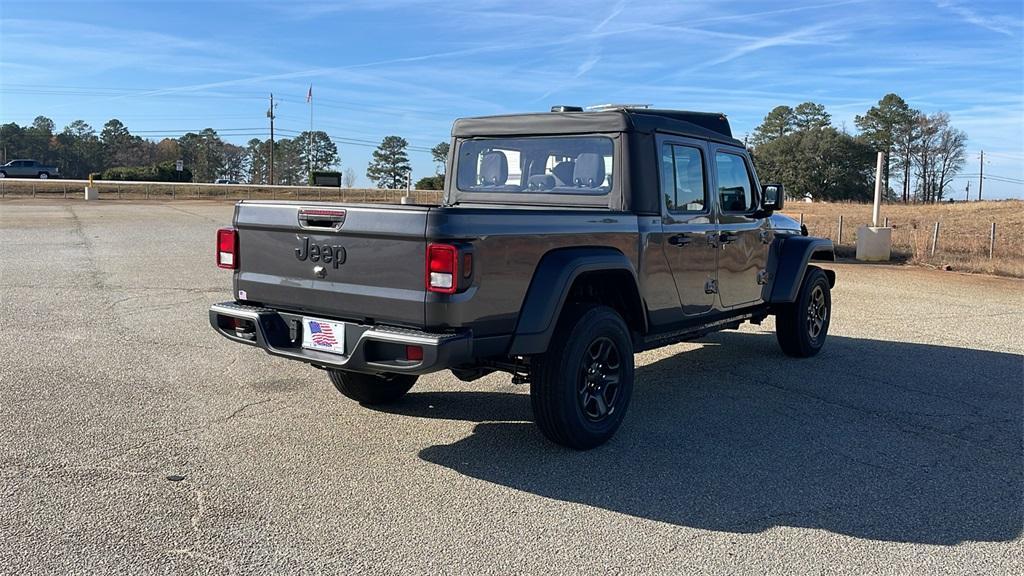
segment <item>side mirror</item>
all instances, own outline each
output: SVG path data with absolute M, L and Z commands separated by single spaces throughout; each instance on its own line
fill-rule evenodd
M 770 212 L 783 209 L 785 195 L 783 185 L 781 184 L 768 184 L 763 186 L 762 195 L 762 210 Z

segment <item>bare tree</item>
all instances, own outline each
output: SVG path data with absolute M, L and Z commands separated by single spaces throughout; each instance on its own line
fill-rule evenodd
M 357 176 L 356 172 L 353 168 L 349 167 L 344 170 L 343 177 L 343 186 L 347 188 L 352 188 L 356 182 Z
M 950 127 L 948 113 L 941 112 L 931 115 L 920 115 L 914 133 L 913 160 L 919 183 L 919 197 L 922 202 L 932 202 L 941 201 L 953 177 L 962 169 L 966 159 L 966 135 L 963 131 Z
M 947 187 L 951 183 L 952 179 L 961 171 L 966 161 L 966 147 L 967 135 L 961 130 L 946 126 L 941 132 L 935 156 L 936 164 L 935 174 L 937 179 L 936 200 L 942 201 Z
M 939 139 L 940 124 L 943 120 L 940 114 L 930 115 L 921 114 L 918 118 L 914 131 L 913 161 L 918 181 L 918 199 L 925 203 L 931 202 L 933 187 L 933 174 L 932 170 L 934 163 L 933 155 Z

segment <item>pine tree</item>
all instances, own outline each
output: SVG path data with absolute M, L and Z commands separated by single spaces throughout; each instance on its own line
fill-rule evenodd
M 440 175 L 445 173 L 448 155 L 450 146 L 449 142 L 441 142 L 431 149 L 431 153 L 433 160 L 437 166 L 436 167 L 436 173 Z
M 867 111 L 863 116 L 859 115 L 855 117 L 855 124 L 864 136 L 877 150 L 885 153 L 883 180 L 883 189 L 888 193 L 889 188 L 891 157 L 895 154 L 897 162 L 904 173 L 903 198 L 905 202 L 909 199 L 909 173 L 912 162 L 911 136 L 919 113 L 908 105 L 905 100 L 896 94 L 890 93 L 879 100 L 878 104 Z
M 372 158 L 366 173 L 368 179 L 376 183 L 379 188 L 394 189 L 404 188 L 408 184 L 411 168 L 406 151 L 408 143 L 405 139 L 397 136 L 387 136 L 373 153 Z
M 796 129 L 794 124 L 795 120 L 793 107 L 785 106 L 776 106 L 764 118 L 761 125 L 756 128 L 751 139 L 751 145 L 756 146 L 764 144 L 793 132 Z

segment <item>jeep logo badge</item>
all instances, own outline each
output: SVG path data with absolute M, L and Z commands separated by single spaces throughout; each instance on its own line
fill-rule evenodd
M 331 264 L 334 269 L 345 263 L 347 256 L 345 248 L 338 245 L 320 245 L 310 242 L 309 236 L 296 236 L 301 243 L 299 248 L 294 249 L 295 257 L 300 261 L 321 262 L 325 264 Z

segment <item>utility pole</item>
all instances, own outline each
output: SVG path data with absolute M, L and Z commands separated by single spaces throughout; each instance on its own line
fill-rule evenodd
M 267 115 L 270 120 L 270 155 L 269 178 L 269 185 L 275 185 L 274 170 L 274 124 L 275 114 L 274 109 L 275 107 L 273 94 L 271 92 L 270 97 L 270 107 L 268 110 Z
M 965 201 L 969 203 L 970 197 L 970 181 L 967 182 L 965 197 Z
M 981 149 L 980 156 L 979 184 L 978 191 L 978 200 L 981 201 L 982 199 L 983 182 L 984 174 L 984 151 Z

